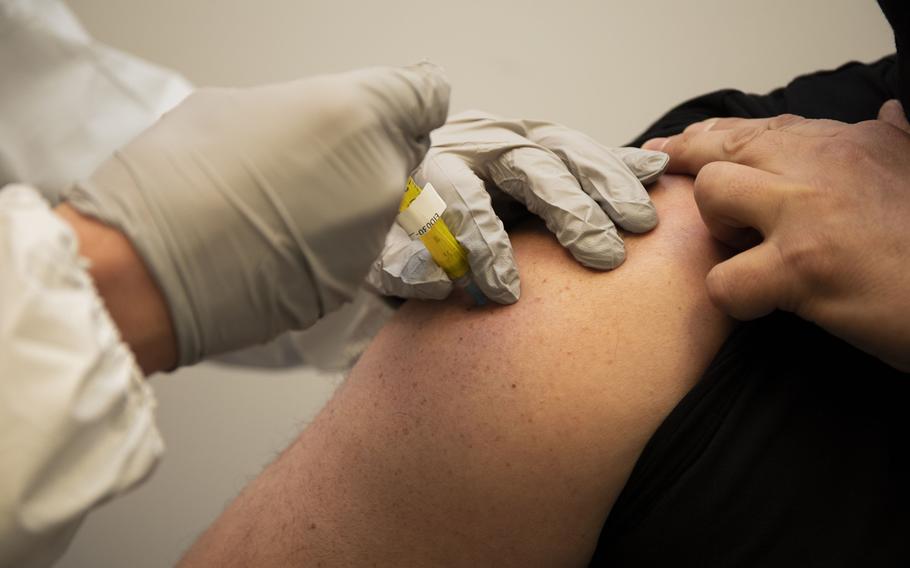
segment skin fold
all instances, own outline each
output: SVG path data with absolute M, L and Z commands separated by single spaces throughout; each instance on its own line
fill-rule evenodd
M 597 272 L 582 267 L 536 223 L 511 234 L 522 281 L 522 297 L 516 305 L 476 308 L 457 296 L 445 302 L 409 301 L 376 338 L 333 399 L 297 440 L 243 491 L 186 555 L 180 566 L 562 566 L 587 564 L 603 522 L 646 442 L 673 407 L 697 381 L 732 328 L 732 322 L 711 305 L 703 281 L 711 267 L 725 258 L 726 250 L 711 239 L 694 206 L 691 178 L 666 176 L 650 189 L 661 223 L 650 234 L 626 236 L 627 260 L 617 271 Z

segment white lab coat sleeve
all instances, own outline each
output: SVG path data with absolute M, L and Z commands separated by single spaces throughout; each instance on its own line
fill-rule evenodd
M 0 0 L 0 163 L 0 187 L 8 183 L 26 183 L 39 189 L 49 201 L 55 204 L 74 181 L 88 177 L 107 157 L 138 134 L 192 91 L 190 84 L 178 74 L 108 46 L 91 38 L 71 11 L 61 0 Z
M 164 449 L 154 418 L 155 400 L 127 346 L 123 343 L 86 270 L 86 260 L 79 258 L 76 238 L 69 225 L 57 217 L 34 188 L 12 184 L 0 190 L 0 566 L 32 567 L 50 565 L 62 554 L 88 510 L 137 484 L 150 473 Z

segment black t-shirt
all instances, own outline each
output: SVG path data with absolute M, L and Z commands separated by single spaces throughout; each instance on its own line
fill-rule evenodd
M 878 0 L 879 5 L 887 18 L 894 33 L 897 56 L 898 80 L 898 86 L 895 97 L 900 99 L 906 112 L 910 112 L 910 6 L 906 0 Z
M 676 406 L 648 443 L 606 521 L 591 564 L 617 567 L 794 566 L 910 566 L 910 375 L 901 373 L 794 315 L 780 313 L 739 325 L 714 359 L 699 384 Z M 879 1 L 896 30 L 898 54 L 867 65 L 852 62 L 836 70 L 806 75 L 767 95 L 750 95 L 734 90 L 719 91 L 690 100 L 669 112 L 635 141 L 678 133 L 692 122 L 715 116 L 764 117 L 787 113 L 852 122 L 873 119 L 884 100 L 900 97 L 910 111 L 910 72 L 902 72 L 902 30 L 910 30 L 904 2 Z

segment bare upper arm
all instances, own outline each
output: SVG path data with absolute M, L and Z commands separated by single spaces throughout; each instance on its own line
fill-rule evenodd
M 711 306 L 704 291 L 704 275 L 723 255 L 702 226 L 692 199 L 690 179 L 666 177 L 651 191 L 662 221 L 652 234 L 627 237 L 628 261 L 616 271 L 600 274 L 577 265 L 546 232 L 532 228 L 512 236 L 522 279 L 522 298 L 515 306 L 469 309 L 461 302 L 409 302 L 381 332 L 331 402 L 283 456 L 248 487 L 190 553 L 185 561 L 250 564 L 397 565 L 554 565 L 586 564 L 605 518 L 647 439 L 705 368 L 729 331 L 730 323 Z

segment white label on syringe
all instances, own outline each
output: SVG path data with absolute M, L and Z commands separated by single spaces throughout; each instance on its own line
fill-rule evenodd
M 408 208 L 397 215 L 397 222 L 409 235 L 413 239 L 423 236 L 441 217 L 446 208 L 446 204 L 438 194 L 430 183 L 428 182 L 416 199 L 412 201 Z

